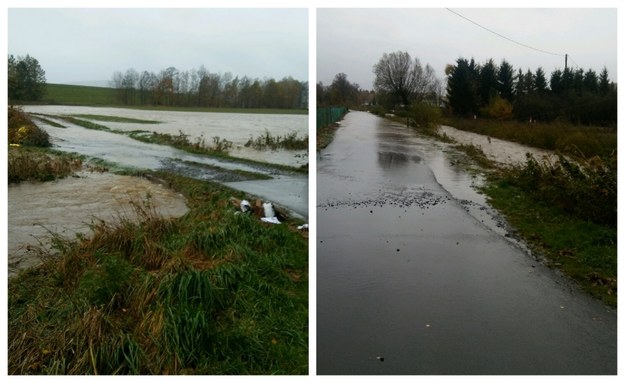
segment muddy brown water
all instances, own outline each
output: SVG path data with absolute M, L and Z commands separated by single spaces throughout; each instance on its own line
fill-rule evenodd
M 617 374 L 617 312 L 583 293 L 528 254 L 522 247 L 506 238 L 506 228 L 470 185 L 479 181 L 453 165 L 458 155 L 447 145 L 417 136 L 403 127 L 363 112 L 349 112 L 332 142 L 318 157 L 317 192 L 317 374 Z
M 121 217 L 132 220 L 137 219 L 132 203 L 144 206 L 147 201 L 153 207 L 155 212 L 164 217 L 176 217 L 184 215 L 188 210 L 183 196 L 161 185 L 142 178 L 116 175 L 109 173 L 85 173 L 77 176 L 51 182 L 39 183 L 26 183 L 8 186 L 8 252 L 9 276 L 15 275 L 17 271 L 36 264 L 40 261 L 37 257 L 36 252 L 30 249 L 35 246 L 51 249 L 50 239 L 53 233 L 67 239 L 75 238 L 77 234 L 87 234 L 91 231 L 89 225 L 100 220 L 115 222 Z

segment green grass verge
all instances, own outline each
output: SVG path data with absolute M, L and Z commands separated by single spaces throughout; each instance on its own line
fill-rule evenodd
M 45 114 L 34 114 L 30 113 L 31 117 L 36 120 L 40 121 L 48 125 L 58 128 L 65 128 L 67 127 L 51 119 L 42 116 L 45 116 Z
M 610 305 L 615 307 L 617 303 L 617 228 L 597 224 L 567 214 L 550 204 L 534 199 L 526 192 L 501 178 L 491 177 L 487 187 L 483 188 L 492 206 L 502 213 L 519 234 L 537 253 L 545 256 L 548 265 L 558 269 L 578 283 L 586 291 Z
M 119 106 L 124 108 L 143 110 L 166 111 L 198 112 L 209 113 L 232 113 L 255 114 L 280 114 L 303 115 L 308 115 L 308 109 L 285 109 L 263 108 L 239 108 L 219 107 L 221 108 L 213 107 L 190 107 L 168 106 Z
M 130 123 L 145 124 L 157 124 L 161 123 L 160 121 L 150 120 L 146 120 L 131 118 L 116 116 L 103 115 L 89 114 L 73 114 L 70 116 L 81 118 L 99 121 L 112 122 Z
M 232 195 L 241 199 L 245 195 L 214 184 L 163 173 L 154 175 L 187 196 L 190 212 L 178 219 L 165 219 L 153 212 L 148 199 L 134 204 L 142 222 L 93 223 L 93 235 L 70 241 L 56 238 L 57 257 L 42 251 L 43 264 L 20 273 L 8 282 L 8 373 L 13 374 L 308 374 L 308 268 L 307 239 L 294 227 L 301 222 L 294 221 L 279 225 L 264 224 L 252 216 L 237 213 L 228 200 Z
M 265 132 L 259 136 L 255 138 L 252 135 L 244 146 L 247 147 L 251 147 L 257 150 L 263 150 L 268 149 L 275 150 L 279 149 L 292 150 L 304 150 L 308 149 L 308 134 L 302 138 L 297 138 L 297 132 L 292 132 L 285 135 L 284 137 L 280 136 L 273 136 L 267 129 Z
M 612 219 L 603 219 L 599 212 L 609 212 L 615 208 L 615 199 L 610 199 L 616 188 L 616 156 L 613 151 L 606 157 L 587 160 L 581 159 L 575 164 L 562 158 L 557 163 L 537 165 L 534 159 L 529 158 L 526 164 L 513 167 L 501 168 L 487 158 L 481 150 L 472 145 L 459 145 L 454 146 L 466 154 L 486 172 L 486 184 L 481 190 L 487 195 L 490 204 L 504 216 L 519 238 L 528 244 L 533 251 L 544 259 L 547 265 L 562 272 L 585 291 L 613 307 L 617 307 L 617 235 L 616 222 Z M 574 201 L 584 193 L 594 194 L 596 198 L 605 196 L 606 202 L 594 202 L 590 205 Z M 533 183 L 526 182 L 529 174 Z
M 187 135 L 180 132 L 178 136 L 163 133 L 139 131 L 125 132 L 124 133 L 135 139 L 143 142 L 164 145 L 168 145 L 187 152 L 195 154 L 205 155 L 222 159 L 228 161 L 249 164 L 264 168 L 280 170 L 281 171 L 308 174 L 308 167 L 293 167 L 285 165 L 266 163 L 243 158 L 234 157 L 229 155 L 228 151 L 231 147 L 232 143 L 224 139 L 217 137 L 213 137 L 213 146 L 207 147 L 204 143 L 204 139 L 200 138 L 194 143 L 190 142 Z
M 61 116 L 56 116 L 59 118 L 69 123 L 83 127 L 87 129 L 107 131 L 112 131 L 111 129 L 103 125 L 99 124 L 72 116 L 66 115 Z
M 337 131 L 340 125 L 336 124 L 332 124 L 317 129 L 316 138 L 317 136 L 317 141 L 316 146 L 318 151 L 325 148 L 332 142 Z

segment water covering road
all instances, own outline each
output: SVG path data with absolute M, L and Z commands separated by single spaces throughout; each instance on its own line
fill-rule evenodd
M 317 258 L 317 373 L 322 374 L 617 374 L 617 312 L 578 291 L 504 236 L 506 230 L 484 218 L 489 209 L 479 195 L 470 190 L 471 178 L 451 165 L 457 155 L 443 144 L 419 137 L 403 127 L 363 112 L 349 112 L 332 142 L 318 157 Z

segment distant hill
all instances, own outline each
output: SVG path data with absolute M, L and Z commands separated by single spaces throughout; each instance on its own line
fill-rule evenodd
M 115 98 L 115 94 L 116 90 L 114 88 L 76 85 L 54 84 L 47 84 L 46 93 L 42 101 L 46 104 L 79 105 L 110 106 L 119 105 Z
M 107 87 L 103 87 L 61 84 L 46 84 L 46 93 L 41 101 L 35 102 L 38 104 L 63 105 L 86 106 L 97 106 L 130 107 L 117 101 L 116 93 L 118 89 Z M 140 106 L 130 106 L 134 108 L 162 110 L 179 110 L 209 112 L 242 113 L 265 113 L 288 114 L 307 114 L 309 109 L 281 109 L 259 108 L 214 108 L 192 107 Z
M 107 88 L 111 88 L 115 87 L 113 86 L 111 81 L 103 80 L 93 80 L 95 81 L 90 81 L 70 82 L 66 82 L 62 84 L 81 86 L 103 87 Z

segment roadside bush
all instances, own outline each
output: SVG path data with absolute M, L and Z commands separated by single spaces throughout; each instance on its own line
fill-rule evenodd
M 510 119 L 512 117 L 513 107 L 511 103 L 505 99 L 498 95 L 492 97 L 487 105 L 480 109 L 480 113 L 485 116 L 492 118 L 500 120 Z
M 36 126 L 27 114 L 23 112 L 20 108 L 9 106 L 8 111 L 8 143 L 12 144 L 30 146 L 47 147 L 51 146 L 48 133 Z
M 386 112 L 386 110 L 380 105 L 374 105 L 370 107 L 369 112 L 375 115 L 380 116 L 384 116 Z
M 437 127 L 440 123 L 442 113 L 440 108 L 438 107 L 423 103 L 414 103 L 411 107 L 410 112 L 410 116 L 415 122 L 417 127 Z
M 560 154 L 556 163 L 537 161 L 534 157 L 528 154 L 526 164 L 511 168 L 507 177 L 509 181 L 525 190 L 536 198 L 558 207 L 564 211 L 577 217 L 616 228 L 617 216 L 617 162 L 616 151 L 611 156 L 603 158 L 596 156 L 588 160 L 584 159 L 573 161 Z

